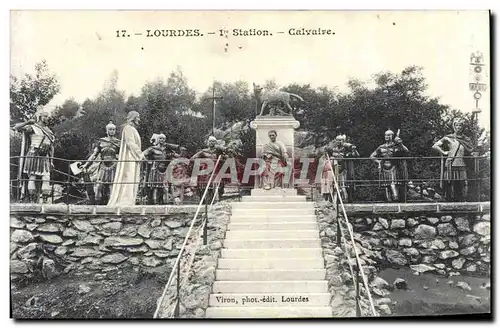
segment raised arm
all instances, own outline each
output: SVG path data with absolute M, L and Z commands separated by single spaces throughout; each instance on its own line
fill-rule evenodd
M 96 146 L 93 151 L 92 153 L 83 166 L 85 168 L 89 167 L 91 165 L 92 161 L 94 161 L 99 154 L 101 150 L 99 146 Z
M 35 124 L 35 120 L 32 119 L 28 120 L 28 121 L 15 124 L 14 129 L 17 131 L 30 133 L 33 132 L 31 125 Z
M 448 155 L 448 151 L 443 150 L 443 148 L 442 148 L 445 143 L 448 142 L 448 138 L 446 136 L 435 143 L 431 148 L 437 151 L 443 155 L 443 156 L 447 156 Z
M 379 148 L 377 148 L 370 156 L 370 157 L 374 162 L 378 164 L 379 168 L 381 164 L 381 160 L 378 159 L 378 152 Z

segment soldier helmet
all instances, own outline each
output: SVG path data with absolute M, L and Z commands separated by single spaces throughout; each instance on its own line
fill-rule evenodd
M 346 141 L 346 136 L 345 134 L 341 134 L 341 135 L 336 136 L 336 140 L 342 141 Z
M 159 135 L 155 133 L 154 132 L 151 138 L 150 137 L 150 142 L 154 144 L 157 142 Z
M 112 128 L 116 128 L 116 127 L 111 120 L 106 126 L 106 129 Z

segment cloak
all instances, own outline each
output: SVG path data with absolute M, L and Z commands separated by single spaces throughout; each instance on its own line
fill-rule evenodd
M 136 203 L 136 199 L 139 188 L 141 163 L 144 156 L 141 150 L 141 140 L 138 132 L 135 127 L 129 124 L 126 124 L 123 129 L 117 166 L 113 186 L 112 192 L 107 206 L 134 206 Z

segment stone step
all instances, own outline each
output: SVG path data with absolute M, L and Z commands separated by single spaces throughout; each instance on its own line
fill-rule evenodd
M 232 210 L 241 209 L 256 209 L 256 208 L 264 210 L 267 209 L 310 209 L 314 210 L 314 204 L 310 202 L 273 202 L 270 201 L 266 202 L 235 202 L 231 204 Z
M 283 222 L 273 223 L 265 222 L 261 223 L 257 222 L 231 222 L 228 226 L 228 231 L 253 230 L 307 230 L 318 229 L 318 225 L 317 222 L 311 221 L 298 221 L 296 222 Z
M 231 215 L 240 215 L 244 214 L 246 216 L 257 216 L 261 215 L 270 216 L 276 216 L 295 215 L 293 216 L 302 215 L 315 215 L 315 207 L 293 208 L 290 207 L 286 208 L 261 208 L 258 206 L 254 206 L 250 208 L 232 208 Z
M 273 319 L 278 318 L 331 318 L 333 315 L 331 307 L 326 306 L 322 307 L 308 307 L 244 307 L 243 308 L 237 307 L 209 307 L 206 311 L 206 318 L 269 318 Z
M 213 293 L 233 293 L 237 294 L 246 293 L 327 293 L 328 289 L 327 280 L 312 280 L 310 281 L 215 281 L 213 287 Z
M 298 259 L 317 258 L 315 257 L 323 258 L 323 252 L 321 247 L 318 245 L 315 247 L 292 248 L 284 249 L 277 248 L 241 249 L 222 249 L 221 259 L 243 259 L 252 261 L 255 260 L 266 260 L 269 258 Z
M 295 189 L 270 189 L 272 190 L 256 189 L 255 188 L 251 190 L 251 196 L 297 196 L 297 190 Z
M 245 240 L 233 239 L 225 239 L 223 244 L 225 248 L 245 249 L 256 248 L 317 248 L 321 246 L 319 236 L 318 238 L 302 239 L 249 239 Z
M 298 221 L 307 222 L 305 221 L 312 222 L 317 222 L 317 218 L 314 214 L 294 215 L 278 215 L 274 214 L 268 215 L 251 215 L 247 213 L 240 213 L 236 214 L 232 213 L 230 220 L 230 223 L 243 222 L 260 222 L 264 223 L 269 222 L 279 222 L 277 223 L 286 222 L 294 222 Z
M 242 198 L 242 202 L 305 202 L 306 200 L 306 196 L 273 196 L 269 195 L 271 196 L 243 196 Z
M 238 240 L 261 239 L 308 239 L 319 238 L 319 230 L 232 230 L 226 232 L 226 240 L 236 239 Z
M 238 270 L 218 269 L 216 272 L 216 280 L 219 281 L 284 281 L 317 280 L 325 279 L 326 272 L 325 269 L 310 269 L 280 270 L 276 269 L 256 270 Z M 305 266 L 301 265 L 302 269 Z
M 218 269 L 235 269 L 239 270 L 252 269 L 256 270 L 263 269 L 295 269 L 300 266 L 301 268 L 320 269 L 324 268 L 324 261 L 322 257 L 318 255 L 317 257 L 287 258 L 274 257 L 262 258 L 240 258 L 236 259 L 222 258 L 218 259 Z
M 308 293 L 304 294 L 284 293 L 264 293 L 262 294 L 211 294 L 209 298 L 209 306 L 214 307 L 252 307 L 257 305 L 260 307 L 292 307 L 329 306 L 331 295 L 328 293 Z

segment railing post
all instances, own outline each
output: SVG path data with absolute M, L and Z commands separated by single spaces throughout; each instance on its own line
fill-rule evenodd
M 475 183 L 474 183 L 477 190 L 477 201 L 480 202 L 481 200 L 481 182 L 480 171 L 481 173 L 480 166 L 480 158 L 476 156 L 474 160 L 476 165 L 475 166 L 475 179 L 476 179 Z
M 69 204 L 69 194 L 70 178 L 70 165 L 68 161 L 67 171 L 67 175 L 66 188 L 66 204 Z
M 338 247 L 342 247 L 341 240 L 341 233 L 340 228 L 341 230 L 340 221 L 339 202 L 338 198 L 337 196 L 336 203 L 336 210 L 337 216 L 336 221 L 337 227 L 336 240 L 336 244 Z
M 176 292 L 177 297 L 176 308 L 175 306 L 174 317 L 177 318 L 178 318 L 180 313 L 180 264 L 181 260 L 179 257 L 179 260 L 177 262 L 177 269 L 176 267 L 177 273 L 177 277 L 176 288 L 177 294 Z
M 205 200 L 205 223 L 203 227 L 203 245 L 207 245 L 207 241 L 208 225 L 208 205 L 209 193 L 207 193 Z M 214 195 L 211 195 L 211 197 L 214 197 Z M 212 192 L 212 193 L 213 194 L 215 191 Z
M 359 317 L 361 316 L 361 311 L 359 303 L 359 292 L 360 288 L 359 283 L 359 271 L 360 269 L 358 263 L 355 266 L 356 275 L 355 278 L 355 288 L 356 294 L 355 298 L 356 306 L 356 316 Z

